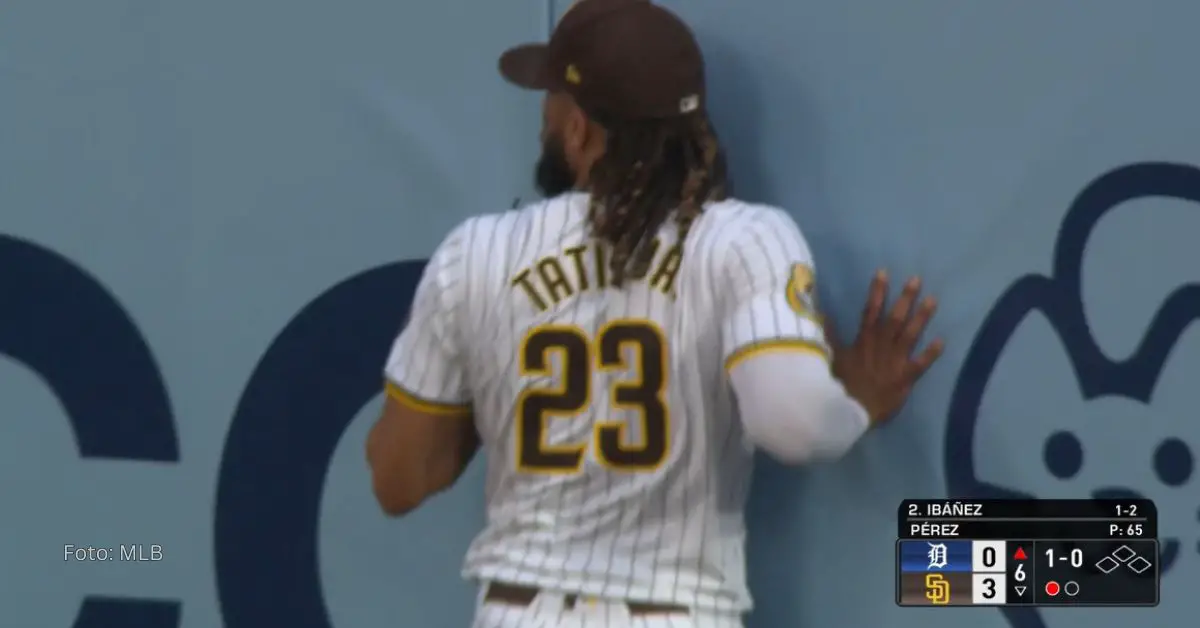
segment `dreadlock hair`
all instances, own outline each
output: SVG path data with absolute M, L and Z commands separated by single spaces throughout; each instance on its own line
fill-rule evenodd
M 588 219 L 593 236 L 610 244 L 611 283 L 619 286 L 624 279 L 645 277 L 654 256 L 653 237 L 674 211 L 681 247 L 692 224 L 707 202 L 723 200 L 727 193 L 727 176 L 725 158 L 711 123 L 703 110 L 683 116 L 660 119 L 630 120 L 591 116 L 607 133 L 606 150 L 589 171 L 590 204 Z

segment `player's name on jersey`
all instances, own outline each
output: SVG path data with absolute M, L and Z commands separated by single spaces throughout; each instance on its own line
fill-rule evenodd
M 553 304 L 557 304 L 578 294 L 592 290 L 603 290 L 611 284 L 609 250 L 606 244 L 593 242 L 568 248 L 555 255 L 549 255 L 520 270 L 511 277 L 510 285 L 526 297 L 536 310 L 545 311 Z M 671 298 L 675 296 L 675 280 L 682 263 L 682 248 L 677 243 L 664 249 L 661 238 L 655 237 L 650 244 L 652 261 L 642 276 L 627 276 L 630 281 L 645 280 L 652 288 Z

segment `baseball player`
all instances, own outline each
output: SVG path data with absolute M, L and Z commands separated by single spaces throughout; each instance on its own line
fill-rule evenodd
M 780 209 L 726 198 L 724 160 L 706 112 L 703 58 L 690 29 L 672 13 L 645 0 L 579 0 L 561 21 L 548 42 L 512 48 L 500 58 L 500 71 L 512 84 L 545 91 L 543 146 L 535 177 L 547 200 L 515 210 L 472 218 L 455 228 L 433 255 L 418 287 L 409 322 L 396 341 L 386 364 L 387 403 L 366 447 L 377 497 L 385 512 L 402 515 L 454 483 L 479 448 L 486 453 L 487 524 L 468 550 L 463 575 L 481 586 L 474 628 L 521 628 L 533 626 L 738 628 L 751 603 L 745 575 L 743 510 L 756 446 L 788 464 L 840 457 L 868 428 L 895 413 L 917 379 L 941 353 L 940 341 L 911 357 L 935 306 L 931 298 L 917 304 L 919 284 L 911 280 L 885 318 L 886 276 L 880 272 L 872 286 L 857 341 L 843 348 L 825 333 L 814 303 L 815 267 L 807 244 L 793 219 Z

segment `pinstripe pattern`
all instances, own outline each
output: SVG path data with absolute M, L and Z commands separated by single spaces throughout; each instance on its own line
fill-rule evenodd
M 696 613 L 632 615 L 624 603 L 599 601 L 591 605 L 578 604 L 572 608 L 566 609 L 562 595 L 543 593 L 528 607 L 514 606 L 496 603 L 483 603 L 478 608 L 471 628 L 742 628 L 742 623 L 738 615 Z
M 388 381 L 426 404 L 472 405 L 487 457 L 487 525 L 468 550 L 463 575 L 479 581 L 499 581 L 614 600 L 643 600 L 687 606 L 699 617 L 733 618 L 752 607 L 745 583 L 743 510 L 750 479 L 752 450 L 736 417 L 735 403 L 724 373 L 724 360 L 748 347 L 779 339 L 819 348 L 825 345 L 819 324 L 790 305 L 787 290 L 793 264 L 812 265 L 809 250 L 793 220 L 780 210 L 731 200 L 707 206 L 682 247 L 683 262 L 672 282 L 662 279 L 672 247 L 678 244 L 674 224 L 663 227 L 655 260 L 647 277 L 619 289 L 601 288 L 593 246 L 583 255 L 573 248 L 587 245 L 587 195 L 575 192 L 505 213 L 474 217 L 455 229 L 433 256 L 417 293 L 410 323 L 396 341 L 386 371 Z M 522 393 L 565 386 L 562 355 L 552 354 L 547 375 L 520 375 L 518 359 L 526 332 L 541 325 L 573 326 L 592 339 L 611 320 L 646 319 L 660 328 L 669 348 L 665 402 L 670 411 L 670 448 L 664 463 L 649 471 L 615 471 L 601 464 L 594 447 L 588 447 L 580 472 L 547 474 L 518 471 L 515 408 Z M 547 444 L 591 444 L 596 421 L 625 420 L 631 442 L 644 438 L 636 414 L 614 406 L 608 391 L 638 374 L 592 369 L 590 405 L 571 417 L 545 420 Z M 520 287 L 514 278 L 554 257 L 573 287 L 569 296 L 548 286 L 557 275 L 552 262 L 525 275 L 534 288 Z M 487 626 L 520 625 L 495 618 Z M 632 364 L 637 352 L 627 349 L 625 356 Z

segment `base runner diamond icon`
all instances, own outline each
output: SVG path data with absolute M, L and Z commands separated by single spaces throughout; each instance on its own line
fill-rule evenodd
M 1132 549 L 1127 546 L 1123 545 L 1111 554 L 1113 558 L 1120 562 L 1124 563 L 1137 555 Z
M 1149 561 L 1142 557 L 1138 556 L 1128 563 L 1127 566 L 1135 573 L 1140 574 L 1148 570 L 1153 566 Z
M 1119 562 L 1108 556 L 1106 556 L 1094 565 L 1103 573 L 1108 574 L 1120 566 Z

